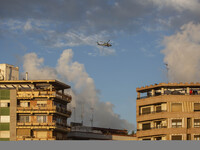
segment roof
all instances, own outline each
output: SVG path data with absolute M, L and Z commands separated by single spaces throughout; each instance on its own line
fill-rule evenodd
M 0 81 L 0 85 L 13 85 L 20 84 L 18 85 L 23 84 L 21 85 L 28 84 L 44 84 L 48 83 L 46 84 L 51 84 L 58 90 L 71 88 L 70 86 L 64 83 L 57 80 L 3 80 L 5 81 Z
M 181 82 L 179 83 L 161 83 L 147 86 L 138 88 L 136 88 L 137 93 L 138 92 L 146 92 L 152 89 L 158 89 L 163 87 L 168 88 L 184 88 L 189 87 L 196 88 L 200 88 L 200 83 L 198 82 L 194 83 L 194 82 L 189 83 L 187 82 L 183 83 Z

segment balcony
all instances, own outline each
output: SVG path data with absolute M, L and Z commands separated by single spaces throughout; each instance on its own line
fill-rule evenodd
M 68 110 L 64 108 L 60 107 L 53 106 L 51 107 L 24 107 L 18 106 L 17 109 L 17 113 L 32 113 L 30 114 L 37 113 L 48 113 L 46 114 L 52 113 L 56 113 L 62 115 L 66 117 L 70 117 L 72 112 L 70 111 L 72 110 Z
M 167 90 L 165 91 L 164 92 L 164 93 L 159 92 L 155 92 L 155 94 L 153 95 L 150 93 L 145 93 L 144 96 L 137 97 L 137 100 L 142 99 L 153 97 L 164 95 L 200 95 L 200 91 L 198 90 L 199 91 L 195 90 L 191 91 L 190 89 L 190 93 L 186 93 L 186 91 L 184 90 L 175 90 L 173 91 Z
M 158 126 L 156 127 L 152 127 L 144 129 L 137 129 L 137 131 L 143 131 L 156 129 L 167 128 L 167 126 Z
M 34 112 L 38 112 L 38 113 L 42 112 L 46 111 L 44 112 L 50 112 L 48 111 L 53 112 L 57 111 L 56 110 L 56 106 L 50 107 L 25 107 L 17 106 L 17 113 L 21 113 Z
M 33 122 L 22 122 L 18 121 L 17 124 L 18 127 L 23 126 L 34 126 L 32 127 L 37 126 L 42 126 L 40 127 L 49 126 L 56 126 L 56 122 L 49 122 L 45 123 Z
M 164 112 L 167 112 L 167 110 L 161 110 L 157 111 L 153 111 L 149 112 L 141 113 L 138 115 L 143 115 L 152 114 Z
M 66 101 L 66 102 L 70 103 L 72 98 L 71 95 L 64 93 L 66 94 L 59 93 L 61 92 L 53 91 L 18 91 L 17 94 L 17 98 L 20 99 L 32 99 L 36 97 L 39 98 L 55 98 Z
M 51 137 L 43 138 L 32 136 L 17 136 L 17 141 L 24 140 L 29 140 L 27 141 L 34 140 L 56 140 L 56 137 L 55 136 Z

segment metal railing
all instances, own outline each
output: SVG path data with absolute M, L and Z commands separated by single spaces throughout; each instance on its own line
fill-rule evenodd
M 141 131 L 148 130 L 156 129 L 167 128 L 167 126 L 156 126 L 158 127 L 153 127 L 142 129 L 137 129 L 137 131 Z
M 142 113 L 139 113 L 139 115 L 143 115 L 152 114 L 163 112 L 167 112 L 167 110 L 161 110 L 157 111 L 154 111 Z
M 56 97 L 60 99 L 63 99 L 69 102 L 71 102 L 72 97 L 70 97 L 72 96 L 66 93 L 63 94 L 59 92 L 55 91 L 39 91 L 35 90 L 37 91 L 18 91 L 17 93 L 17 97 L 20 98 L 40 97 Z
M 171 92 L 166 92 L 162 94 L 160 93 L 156 93 L 155 95 L 151 95 L 151 94 L 149 95 L 138 97 L 137 96 L 137 100 L 141 99 L 145 99 L 146 98 L 158 96 L 165 95 L 200 95 L 200 93 L 196 93 L 196 92 L 191 94 L 189 93 L 183 93 L 176 91 L 169 91 Z

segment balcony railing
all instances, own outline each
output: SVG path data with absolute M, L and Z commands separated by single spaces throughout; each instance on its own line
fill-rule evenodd
M 42 137 L 28 136 L 17 136 L 17 140 L 56 140 L 56 137 L 55 136 L 51 137 L 41 138 Z
M 18 106 L 17 109 L 18 113 L 23 113 L 24 111 L 24 113 L 28 111 L 35 113 L 33 112 L 38 111 L 45 111 L 43 112 L 48 111 L 54 111 L 54 113 L 58 112 L 63 114 L 68 115 L 70 116 L 72 112 L 70 111 L 72 110 L 68 110 L 64 108 L 60 107 L 53 106 L 51 107 L 24 107 Z
M 149 112 L 141 113 L 138 115 L 142 115 L 153 114 L 163 112 L 167 112 L 167 110 L 161 110 L 157 111 L 153 111 Z
M 156 129 L 167 128 L 167 126 L 156 126 L 158 127 L 153 127 L 142 129 L 137 129 L 137 131 L 141 131 L 148 130 Z
M 41 123 L 37 122 L 27 122 L 17 121 L 17 125 L 20 126 L 55 126 L 56 124 L 56 122 L 50 122 L 44 123 L 46 122 Z
M 193 91 L 193 93 L 183 93 L 183 90 L 182 92 L 178 91 L 165 91 L 162 95 L 160 92 L 156 93 L 154 94 L 156 95 L 152 95 L 150 94 L 145 96 L 137 97 L 137 99 L 142 99 L 152 97 L 163 95 L 200 95 L 200 93 Z
M 56 110 L 56 106 L 48 107 L 22 107 L 18 105 L 17 107 L 17 111 L 55 111 Z
M 55 91 L 18 91 L 17 94 L 17 98 L 24 98 L 22 99 L 37 97 L 54 97 L 64 100 L 68 102 L 71 102 L 72 97 L 71 96 L 71 95 L 65 93 L 63 94 L 59 92 Z

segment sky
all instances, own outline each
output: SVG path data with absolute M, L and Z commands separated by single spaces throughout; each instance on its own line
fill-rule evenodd
M 21 78 L 25 77 L 25 72 L 29 72 L 29 79 L 58 79 L 72 86 L 71 92 L 73 99 L 71 106 L 77 116 L 72 115 L 71 121 L 81 121 L 81 114 L 85 115 L 83 120 L 86 125 L 90 125 L 92 111 L 94 118 L 94 126 L 125 129 L 132 130 L 136 130 L 136 99 L 137 97 L 136 88 L 152 84 L 163 82 L 199 82 L 200 66 L 200 0 L 136 0 L 63 0 L 20 0 L 0 0 L 0 63 L 7 63 L 20 67 Z M 108 41 L 109 40 L 113 47 L 104 47 L 97 45 L 97 41 Z M 168 72 L 165 65 L 165 64 L 168 64 Z

